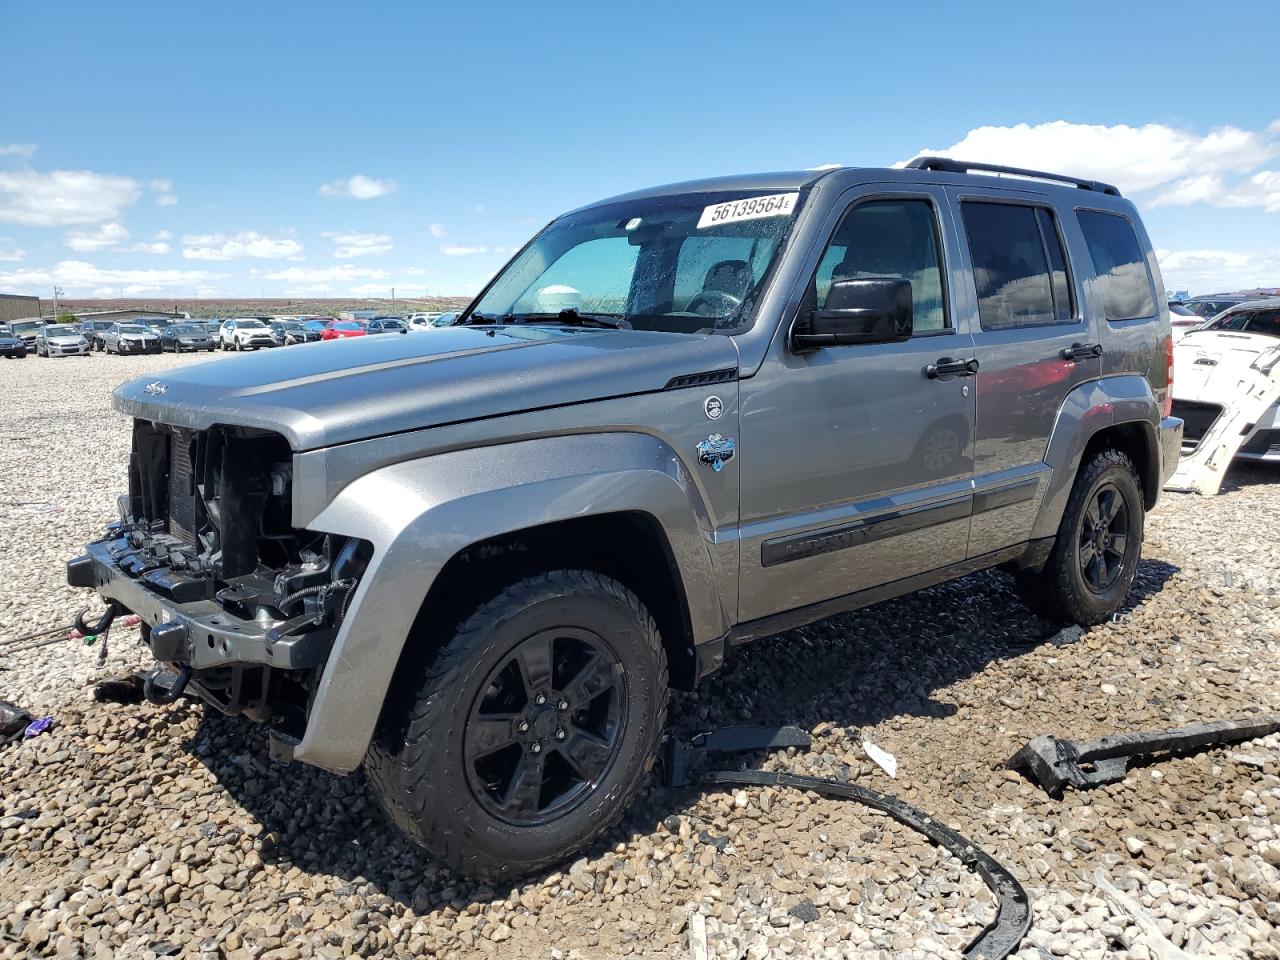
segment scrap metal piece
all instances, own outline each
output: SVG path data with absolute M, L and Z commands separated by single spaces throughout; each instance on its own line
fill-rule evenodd
M 1002 960 L 1016 949 L 1031 926 L 1031 900 L 1026 891 L 1008 869 L 957 832 L 939 823 L 918 809 L 896 798 L 847 782 L 772 771 L 751 770 L 747 771 L 714 771 L 708 774 L 709 782 L 734 785 L 788 787 L 855 801 L 883 812 L 918 832 L 959 859 L 965 866 L 979 876 L 996 897 L 997 911 L 995 916 L 964 949 L 962 956 L 968 960 Z
M 1214 396 L 1214 402 L 1221 401 L 1222 411 L 1209 427 L 1192 450 L 1187 450 L 1186 443 L 1176 470 L 1164 485 L 1164 489 L 1212 496 L 1218 494 L 1227 471 L 1237 453 L 1256 433 L 1257 425 L 1268 409 L 1280 399 L 1280 347 L 1273 347 L 1262 352 L 1247 368 L 1239 369 L 1237 365 L 1225 366 L 1217 384 L 1223 393 Z M 1210 362 L 1210 356 L 1200 357 L 1188 364 L 1180 358 L 1189 357 L 1192 350 L 1207 354 L 1210 343 L 1197 339 L 1181 342 L 1175 349 L 1180 364 L 1179 371 L 1196 369 L 1201 362 Z M 1224 333 L 1219 337 L 1233 337 L 1246 341 L 1250 339 L 1247 335 Z
M 768 727 L 758 726 L 730 726 L 699 734 L 687 741 L 672 737 L 665 740 L 662 746 L 661 763 L 663 784 L 668 787 L 686 787 L 695 780 L 707 754 L 719 752 L 743 752 L 755 750 L 768 750 L 792 747 L 808 749 L 811 744 L 810 734 L 795 726 Z
M 1280 715 L 1270 714 L 1238 720 L 1196 724 L 1171 730 L 1118 734 L 1083 743 L 1046 735 L 1036 737 L 1019 750 L 1007 763 L 1008 769 L 1022 769 L 1051 795 L 1059 795 L 1064 786 L 1085 789 L 1124 779 L 1130 763 L 1135 757 L 1164 753 L 1192 751 L 1207 747 L 1251 740 L 1280 731 Z

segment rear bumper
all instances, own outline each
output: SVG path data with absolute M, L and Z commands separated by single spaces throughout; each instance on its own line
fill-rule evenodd
M 288 623 L 245 619 L 233 615 L 214 598 L 178 603 L 165 594 L 173 591 L 177 572 L 161 567 L 142 572 L 129 564 L 139 553 L 119 530 L 116 534 L 88 545 L 84 554 L 67 562 L 67 579 L 70 586 L 94 589 L 100 596 L 139 616 L 150 628 L 150 647 L 157 660 L 169 664 L 190 666 L 196 671 L 244 665 L 267 666 L 284 670 L 306 669 L 324 663 L 332 643 L 333 631 L 319 630 L 288 636 L 282 630 Z
M 1160 484 L 1162 488 L 1176 470 L 1181 456 L 1184 430 L 1184 420 L 1172 416 L 1161 419 L 1158 430 L 1158 438 L 1161 462 L 1160 473 Z

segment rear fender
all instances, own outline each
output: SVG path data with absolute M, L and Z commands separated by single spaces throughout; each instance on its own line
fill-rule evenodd
M 1100 431 L 1119 424 L 1134 423 L 1141 425 L 1151 463 L 1158 465 L 1161 458 L 1156 446 L 1156 431 L 1161 418 L 1160 408 L 1145 378 L 1137 375 L 1119 375 L 1082 383 L 1069 393 L 1058 414 L 1044 460 L 1052 469 L 1049 485 L 1032 533 L 1033 540 L 1055 537 L 1084 453 L 1090 442 Z
M 304 735 L 293 754 L 296 759 L 342 773 L 358 767 L 370 742 L 403 647 L 429 589 L 449 559 L 471 545 L 500 535 L 558 521 L 624 511 L 641 512 L 654 517 L 666 536 L 686 594 L 695 642 L 723 635 L 731 626 L 717 588 L 711 526 L 701 495 L 680 458 L 660 439 L 639 433 L 606 433 L 547 438 L 456 451 L 380 468 L 351 483 L 307 526 L 311 529 L 369 540 L 375 549 L 320 677 Z

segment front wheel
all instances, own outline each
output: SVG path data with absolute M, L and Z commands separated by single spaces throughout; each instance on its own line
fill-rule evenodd
M 1033 611 L 1048 620 L 1089 626 L 1104 622 L 1123 606 L 1136 576 L 1144 535 L 1145 507 L 1138 474 L 1128 456 L 1118 450 L 1104 449 L 1082 464 L 1059 527 L 1052 552 L 1042 571 L 1015 574 L 1020 595 Z
M 401 830 L 456 872 L 479 878 L 513 878 L 550 867 L 584 849 L 620 818 L 654 759 L 665 720 L 668 693 L 666 656 L 656 625 L 639 599 L 621 583 L 592 571 L 559 569 L 511 584 L 477 609 L 447 639 L 413 691 L 389 700 L 380 731 L 365 761 L 371 784 L 383 808 Z

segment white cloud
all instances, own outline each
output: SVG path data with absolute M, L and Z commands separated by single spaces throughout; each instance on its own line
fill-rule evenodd
M 440 239 L 446 236 L 446 230 L 443 224 L 439 223 L 432 223 L 429 227 L 429 232 L 433 238 Z
M 140 242 L 124 249 L 124 252 L 160 255 L 168 254 L 171 250 L 170 245 L 163 241 L 156 241 L 154 242 Z
M 15 242 L 11 238 L 5 237 L 0 237 L 0 261 L 14 262 L 23 260 L 26 254 L 25 250 L 17 246 Z
M 1195 293 L 1209 293 L 1280 285 L 1280 249 L 1257 251 L 1240 251 L 1213 249 L 1168 250 L 1158 249 L 1156 253 L 1165 287 L 1171 290 L 1189 290 Z
M 155 195 L 155 203 L 159 206 L 172 206 L 178 204 L 178 198 L 172 194 L 173 181 L 168 178 L 152 179 L 148 185 Z
M 57 170 L 46 172 L 19 170 L 7 172 L 0 170 L 0 222 L 10 222 L 33 226 L 54 226 L 88 224 L 117 218 L 122 209 L 136 201 L 140 192 L 137 182 L 129 177 L 99 174 L 88 171 Z
M 1142 191 L 1205 175 L 1240 174 L 1254 169 L 1280 152 L 1275 128 L 1260 132 L 1225 126 L 1203 135 L 1161 124 L 1147 124 L 1142 126 L 1082 124 L 1059 120 L 1035 125 L 987 126 L 975 128 L 950 147 L 922 149 L 917 155 L 934 155 L 1058 172 L 1115 183 L 1124 191 Z
M 182 254 L 185 259 L 213 261 L 221 261 L 244 258 L 301 260 L 304 247 L 300 242 L 289 236 L 266 236 L 253 231 L 242 231 L 232 235 L 219 234 L 185 235 L 182 239 Z
M 0 272 L 0 287 L 22 290 L 38 290 L 56 283 L 69 291 L 88 292 L 104 288 L 116 293 L 122 287 L 131 292 L 157 291 L 176 288 L 189 290 L 201 283 L 223 278 L 227 275 L 195 270 L 156 269 L 113 269 L 101 268 L 84 261 L 69 260 L 60 262 L 51 268 Z
M 357 266 L 353 264 L 344 264 L 325 267 L 302 268 L 298 267 L 288 268 L 266 275 L 266 279 L 283 281 L 298 284 L 326 284 L 356 280 L 388 279 L 391 275 L 387 270 Z
M 398 188 L 398 183 L 394 180 L 379 180 L 358 174 L 350 177 L 324 184 L 320 187 L 320 192 L 325 195 L 346 197 L 364 200 L 371 199 L 395 192 Z
M 118 245 L 131 237 L 129 231 L 117 222 L 103 224 L 91 229 L 69 231 L 65 237 L 65 245 L 78 252 L 91 252 L 107 249 Z
M 1152 206 L 1207 203 L 1220 207 L 1259 207 L 1270 213 L 1280 212 L 1280 170 L 1262 170 L 1232 184 L 1215 175 L 1204 175 L 1183 180 L 1157 196 L 1152 202 Z
M 385 234 L 351 232 L 352 233 L 326 232 L 321 235 L 335 243 L 333 257 L 341 259 L 370 255 L 380 255 L 391 251 L 394 245 L 392 236 Z
M 403 269 L 403 273 L 409 276 L 423 276 L 427 275 L 428 271 L 422 268 L 416 267 L 408 267 Z
M 441 253 L 447 256 L 469 256 L 487 252 L 487 247 L 481 246 L 443 245 L 439 248 Z
M 0 144 L 0 157 L 7 156 L 14 156 L 28 158 L 32 156 L 36 150 L 36 145 L 29 143 L 16 143 L 12 144 Z

